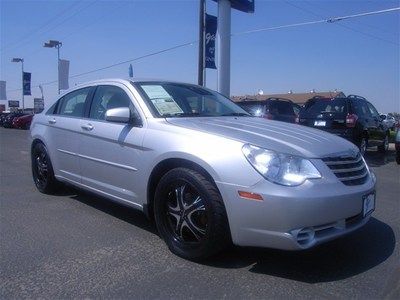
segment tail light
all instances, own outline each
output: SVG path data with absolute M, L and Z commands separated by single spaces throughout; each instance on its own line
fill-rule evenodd
M 358 117 L 356 114 L 348 114 L 346 117 L 346 126 L 350 128 L 351 128 L 355 127 Z

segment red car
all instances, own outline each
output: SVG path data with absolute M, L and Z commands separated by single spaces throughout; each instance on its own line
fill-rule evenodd
M 24 129 L 29 129 L 34 115 L 32 114 L 28 114 L 30 115 L 26 115 L 19 117 L 14 118 L 12 122 L 12 126 L 13 128 Z

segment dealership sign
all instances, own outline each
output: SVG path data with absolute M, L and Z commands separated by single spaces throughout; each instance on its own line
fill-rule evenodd
M 34 113 L 41 113 L 44 109 L 44 99 L 40 98 L 34 98 Z
M 19 106 L 19 101 L 15 100 L 9 100 L 8 103 L 9 108 L 18 108 Z
M 215 60 L 215 42 L 217 27 L 217 17 L 211 15 L 205 14 L 205 23 L 206 27 L 205 42 L 205 68 L 216 69 Z
M 231 8 L 244 12 L 249 13 L 254 13 L 255 6 L 254 3 L 255 0 L 230 0 L 231 4 Z M 212 1 L 218 2 L 218 0 L 214 0 Z

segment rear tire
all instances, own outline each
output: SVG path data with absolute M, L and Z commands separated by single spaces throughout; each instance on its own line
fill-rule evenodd
M 157 186 L 155 194 L 154 209 L 156 225 L 161 237 L 164 239 L 171 252 L 183 258 L 191 260 L 200 260 L 216 254 L 226 247 L 230 241 L 230 235 L 227 217 L 223 201 L 215 185 L 203 175 L 190 169 L 184 168 L 177 168 L 170 171 L 163 176 Z
M 385 138 L 382 145 L 378 146 L 378 151 L 381 153 L 386 153 L 384 152 L 388 151 L 389 145 L 389 135 L 387 134 L 386 133 Z
M 32 172 L 33 179 L 36 186 L 39 191 L 46 194 L 52 194 L 60 187 L 60 183 L 56 180 L 50 158 L 46 148 L 43 143 L 38 143 L 34 145 L 31 155 Z

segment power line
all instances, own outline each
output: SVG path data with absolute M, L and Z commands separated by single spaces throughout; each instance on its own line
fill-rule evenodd
M 100 0 L 96 0 L 82 7 L 69 16 L 65 19 L 59 23 L 44 31 L 39 33 L 35 38 L 44 34 L 52 31 L 72 18 L 78 14 L 82 11 L 88 8 Z M 19 45 L 24 43 L 24 41 L 21 41 L 16 44 L 16 45 L 12 47 L 7 49 L 7 51 L 15 48 L 21 46 Z M 32 34 L 25 42 L 33 39 Z
M 370 15 L 385 13 L 400 10 L 400 7 L 395 8 L 383 10 L 364 13 L 346 16 L 330 18 L 326 19 L 306 22 L 291 24 L 277 26 L 257 29 L 240 32 L 232 34 L 231 36 L 237 36 L 241 35 L 273 30 L 287 28 L 304 26 L 313 24 L 328 23 L 332 23 L 340 21 L 346 19 L 360 17 Z M 93 73 L 107 69 L 117 66 L 136 61 L 170 51 L 197 43 L 199 41 L 191 41 L 161 50 L 128 60 L 110 65 L 89 71 L 88 71 L 70 76 L 69 78 L 74 78 Z M 48 85 L 53 84 L 58 82 L 56 80 L 40 84 L 43 85 Z M 19 91 L 22 89 L 14 89 L 12 90 L 8 90 L 8 92 Z M 33 87 L 40 87 L 37 85 Z
M 195 41 L 191 41 L 193 42 L 189 42 L 181 44 L 171 47 L 167 48 L 157 51 L 141 56 L 128 60 L 103 67 L 96 69 L 77 74 L 75 74 L 68 77 L 70 78 L 74 78 L 86 75 L 100 71 L 104 70 L 121 65 L 131 62 L 137 61 L 146 58 L 160 54 L 174 50 L 191 45 L 192 45 L 197 42 Z M 48 85 L 53 84 L 58 82 L 58 80 L 55 80 L 43 83 L 33 86 L 34 87 L 39 87 L 39 85 Z M 20 91 L 22 89 L 15 89 L 11 90 L 6 91 L 8 92 Z
M 28 33 L 24 35 L 17 41 L 10 44 L 1 48 L 0 51 L 2 52 L 9 49 L 11 46 L 11 48 L 15 48 L 15 45 L 19 45 L 22 42 L 27 38 L 31 37 L 32 34 L 34 34 L 44 28 L 48 25 L 55 20 L 56 20 L 61 16 L 77 5 L 80 2 L 76 2 L 64 9 L 60 12 L 37 28 L 28 32 Z
M 367 33 L 354 28 L 347 25 L 337 23 L 337 22 L 348 19 L 352 18 L 356 18 L 366 16 L 380 14 L 395 11 L 400 9 L 400 8 L 390 8 L 392 9 L 388 9 L 370 12 L 351 15 L 342 17 L 338 17 L 330 18 L 326 19 L 326 22 L 335 24 L 336 25 L 346 29 L 378 40 L 396 45 L 400 45 L 399 44 L 394 42 L 377 36 L 370 33 Z M 322 15 L 303 7 L 297 5 L 288 1 L 283 1 L 287 4 L 298 9 L 318 17 L 324 18 L 326 17 Z

